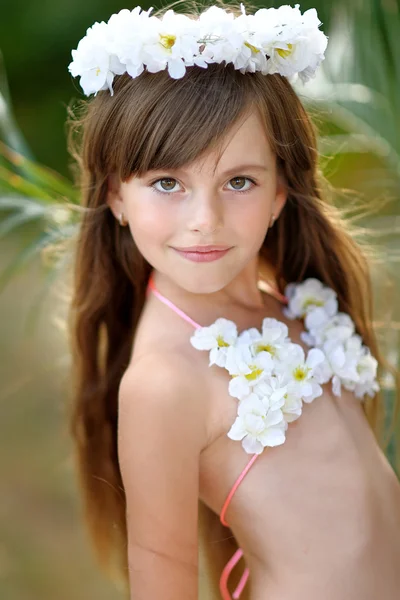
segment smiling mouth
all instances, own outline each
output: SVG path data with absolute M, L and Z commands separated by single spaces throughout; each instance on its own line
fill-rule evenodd
M 207 253 L 212 252 L 225 251 L 229 249 L 230 247 L 225 246 L 211 245 L 209 246 L 202 246 L 180 247 L 175 247 L 175 249 L 182 252 L 201 253 Z

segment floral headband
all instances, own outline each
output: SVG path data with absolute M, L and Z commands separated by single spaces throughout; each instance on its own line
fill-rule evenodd
M 314 77 L 317 68 L 323 60 L 328 38 L 319 28 L 320 22 L 315 9 L 308 9 L 302 16 L 297 3 L 294 8 L 287 5 L 277 8 L 259 9 L 252 15 L 247 15 L 241 3 L 241 15 L 237 16 L 217 6 L 210 6 L 195 19 L 169 10 L 160 18 L 150 15 L 152 8 L 145 12 L 138 6 L 131 11 L 124 9 L 110 17 L 108 22 L 95 23 L 80 41 L 76 50 L 72 50 L 72 61 L 68 68 L 73 77 L 80 76 L 80 83 L 85 95 L 96 94 L 101 90 L 109 89 L 113 96 L 112 84 L 115 75 L 127 73 L 134 79 L 146 69 L 152 73 L 167 69 L 170 76 L 177 80 L 185 75 L 186 67 L 196 65 L 205 69 L 210 63 L 231 63 L 243 73 L 260 71 L 264 75 L 278 73 L 294 81 L 298 76 L 303 83 Z

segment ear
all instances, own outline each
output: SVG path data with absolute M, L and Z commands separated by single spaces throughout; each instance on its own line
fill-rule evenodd
M 116 173 L 113 173 L 108 176 L 107 185 L 107 194 L 106 201 L 110 208 L 116 218 L 118 218 L 123 209 L 123 201 L 121 195 L 120 186 L 120 182 L 118 177 Z

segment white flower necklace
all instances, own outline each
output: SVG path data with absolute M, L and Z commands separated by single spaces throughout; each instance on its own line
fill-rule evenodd
M 288 423 L 298 419 L 302 412 L 303 401 L 309 403 L 323 394 L 321 385 L 332 379 L 332 391 L 337 396 L 341 396 L 341 386 L 351 391 L 362 401 L 366 394 L 372 397 L 380 389 L 376 377 L 378 363 L 355 330 L 355 325 L 349 315 L 339 312 L 336 292 L 315 279 L 310 278 L 301 283 L 290 283 L 284 290 L 289 303 L 283 310 L 284 315 L 289 319 L 303 318 L 306 331 L 301 334 L 301 340 L 311 347 L 306 356 L 303 348 L 289 339 L 287 325 L 273 318 L 263 318 L 261 332 L 256 328 L 250 328 L 239 333 L 234 322 L 220 317 L 211 326 L 197 328 L 190 341 L 195 349 L 210 351 L 209 366 L 215 364 L 227 370 L 232 377 L 229 383 L 229 394 L 238 400 L 237 417 L 227 435 L 231 440 L 241 440 L 244 450 L 250 454 L 260 454 L 266 446 L 277 446 L 285 442 Z

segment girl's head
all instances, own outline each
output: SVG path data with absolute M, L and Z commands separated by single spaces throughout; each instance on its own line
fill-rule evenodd
M 71 123 L 83 133 L 76 156 L 80 167 L 82 200 L 85 210 L 78 238 L 71 310 L 71 334 L 75 380 L 72 426 L 90 528 L 101 558 L 107 562 L 111 548 L 119 547 L 126 561 L 125 497 L 118 464 L 117 431 L 119 383 L 130 358 L 135 329 L 143 307 L 150 270 L 154 268 L 191 293 L 214 293 L 248 270 L 252 273 L 259 257 L 270 265 L 281 293 L 287 283 L 315 276 L 337 291 L 340 309 L 350 314 L 370 351 L 378 356 L 371 325 L 371 295 L 367 262 L 338 215 L 322 192 L 314 126 L 289 81 L 279 74 L 243 73 L 224 63 L 209 65 L 207 69 L 192 66 L 181 79 L 172 79 L 166 71 L 146 72 L 135 78 L 123 73 L 113 81 L 114 95 L 104 90 L 88 103 L 81 120 Z M 194 245 L 222 244 L 233 248 L 221 259 L 210 263 L 190 263 L 172 249 Z M 383 408 L 376 397 L 365 402 L 366 413 L 376 430 Z M 120 227 L 119 216 L 122 211 L 130 227 Z M 272 214 L 277 220 L 270 229 Z
M 321 201 L 317 178 L 317 155 L 314 129 L 299 99 L 287 79 L 278 74 L 266 76 L 260 73 L 242 74 L 231 65 L 212 64 L 206 69 L 191 66 L 182 79 L 173 80 L 165 70 L 154 74 L 145 72 L 134 80 L 125 73 L 114 82 L 114 96 L 104 90 L 92 100 L 84 117 L 82 167 L 89 189 L 86 205 L 95 211 L 87 217 L 90 222 L 102 221 L 101 229 L 108 240 L 115 239 L 115 250 L 133 284 L 138 275 L 137 263 L 158 269 L 190 292 L 205 293 L 220 290 L 261 255 L 276 271 L 281 287 L 285 281 L 304 277 L 306 263 L 310 274 L 316 275 L 320 268 L 311 268 L 308 249 L 317 204 L 325 211 L 331 210 Z M 197 245 L 222 244 L 233 248 L 219 261 L 195 264 L 183 259 L 173 248 Z M 121 213 L 130 226 L 122 229 L 119 221 Z M 286 236 L 291 240 L 290 247 L 283 242 Z
M 269 142 L 268 108 L 262 100 L 267 96 L 262 90 L 263 80 L 256 85 L 259 78 L 248 79 L 249 85 L 241 85 L 236 71 L 213 67 L 213 73 L 197 68 L 190 71 L 186 79 L 175 81 L 173 86 L 165 73 L 152 83 L 154 96 L 164 99 L 154 107 L 154 97 L 148 96 L 147 100 L 134 105 L 135 114 L 123 124 L 117 125 L 124 133 L 123 140 L 116 132 L 116 138 L 121 140 L 120 156 L 126 156 L 131 162 L 126 171 L 119 172 L 116 162 L 114 173 L 109 177 L 107 200 L 117 221 L 122 212 L 130 228 L 124 234 L 132 237 L 139 252 L 156 270 L 163 273 L 181 287 L 195 293 L 213 292 L 224 287 L 254 261 L 265 239 L 270 222 L 278 217 L 287 198 L 283 170 L 278 167 L 273 141 Z M 184 259 L 174 248 L 216 244 L 232 248 L 224 258 L 210 263 L 194 263 Z M 150 77 L 145 77 L 136 83 L 127 82 L 132 97 L 148 86 Z

